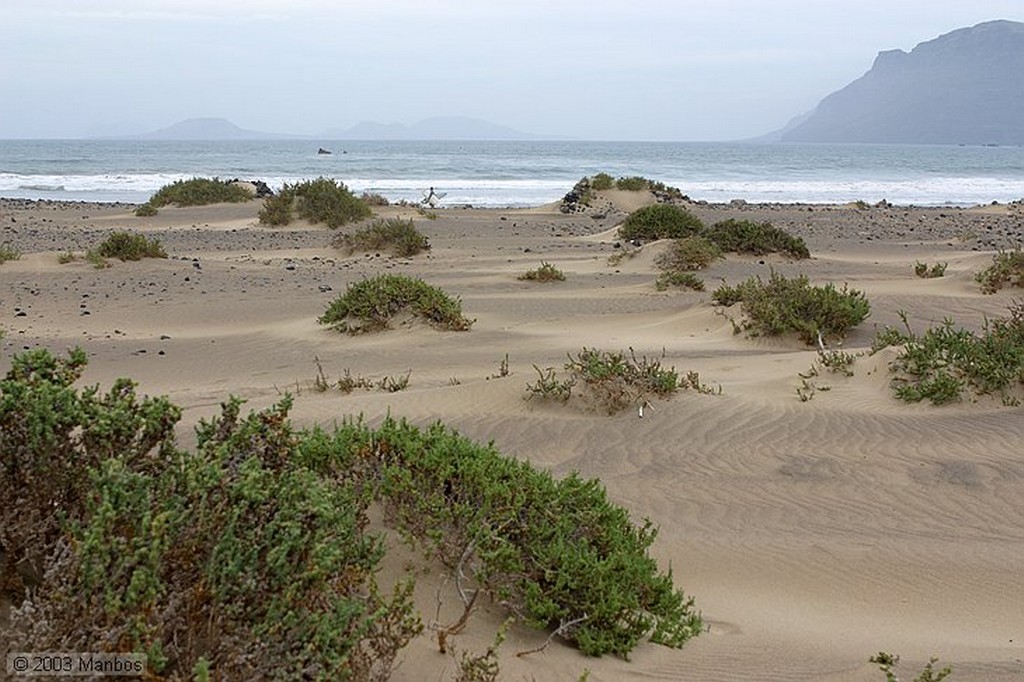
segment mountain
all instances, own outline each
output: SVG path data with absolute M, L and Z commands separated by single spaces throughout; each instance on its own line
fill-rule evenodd
M 153 132 L 132 136 L 132 139 L 187 140 L 249 140 L 272 139 L 291 139 L 299 136 L 270 133 L 246 130 L 223 118 L 191 118 Z
M 796 119 L 773 136 L 783 142 L 819 142 L 1024 145 L 1024 23 L 996 20 L 953 31 L 918 45 L 909 54 L 899 49 L 880 52 L 867 73 L 844 88 L 826 97 L 803 119 Z
M 526 140 L 565 139 L 522 132 L 511 128 L 480 119 L 460 116 L 428 118 L 408 126 L 400 123 L 383 124 L 374 122 L 362 122 L 348 129 L 333 129 L 322 134 L 329 139 L 397 140 Z

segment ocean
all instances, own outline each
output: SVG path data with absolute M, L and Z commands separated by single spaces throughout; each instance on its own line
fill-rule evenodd
M 59 200 L 144 202 L 164 184 L 194 177 L 263 180 L 273 188 L 323 176 L 339 180 L 356 193 L 377 192 L 392 201 L 419 201 L 430 186 L 445 194 L 441 206 L 513 207 L 536 206 L 561 199 L 580 178 L 602 172 L 618 177 L 641 176 L 676 187 L 692 199 L 720 203 L 741 199 L 751 202 L 800 203 L 890 202 L 897 205 L 964 206 L 1024 199 L 1024 147 L 726 143 L 530 141 L 206 141 L 0 140 L 0 197 Z M 317 154 L 319 146 L 333 153 Z

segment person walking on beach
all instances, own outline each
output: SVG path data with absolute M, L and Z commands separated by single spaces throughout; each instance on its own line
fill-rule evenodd
M 422 203 L 429 205 L 432 208 L 436 207 L 436 204 L 440 197 L 436 194 L 433 186 L 429 187 L 429 192 L 424 198 Z

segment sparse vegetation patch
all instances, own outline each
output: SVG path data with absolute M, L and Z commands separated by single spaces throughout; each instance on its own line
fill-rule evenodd
M 342 182 L 322 177 L 315 180 L 302 182 L 295 185 L 285 185 L 276 196 L 267 198 L 259 215 L 260 224 L 280 226 L 288 225 L 293 218 L 293 214 L 314 223 L 323 223 L 332 229 L 370 217 L 373 213 L 367 203 L 354 195 Z
M 442 329 L 464 331 L 470 328 L 474 321 L 463 316 L 459 300 L 417 278 L 401 275 L 386 274 L 370 278 L 349 286 L 346 293 L 334 300 L 318 321 L 341 331 L 355 333 L 381 330 L 386 328 L 390 320 L 403 311 L 407 311 Z
M 1018 404 L 1020 399 L 1012 390 L 1024 383 L 1024 304 L 1016 304 L 1010 308 L 1008 316 L 987 321 L 979 334 L 956 326 L 949 318 L 939 326 L 930 328 L 922 334 L 914 334 L 903 313 L 904 331 L 888 326 L 876 336 L 874 351 L 890 346 L 899 347 L 899 355 L 889 368 L 895 374 L 892 383 L 897 398 L 909 402 L 917 402 L 926 399 L 937 405 L 960 400 L 966 388 L 978 394 L 1000 393 L 1008 406 Z
M 862 322 L 870 314 L 870 305 L 863 293 L 843 286 L 840 290 L 831 283 L 821 286 L 811 286 L 804 275 L 789 279 L 773 271 L 767 283 L 759 277 L 749 279 L 735 286 L 723 285 L 712 293 L 713 303 L 727 307 L 741 302 L 746 318 L 739 328 L 757 334 L 771 336 L 794 331 L 807 345 L 842 337 L 848 329 Z
M 136 215 L 152 215 L 156 213 L 155 209 L 172 203 L 181 207 L 206 205 L 225 202 L 238 203 L 250 201 L 254 197 L 248 190 L 230 181 L 224 181 L 217 178 L 193 178 L 189 180 L 180 180 L 164 186 L 155 193 L 144 206 L 149 206 L 140 213 L 136 211 Z
M 566 279 L 564 273 L 557 267 L 547 262 L 543 262 L 540 266 L 521 275 L 517 279 L 525 281 L 549 282 L 562 281 Z
M 747 220 L 728 219 L 717 223 L 706 230 L 702 235 L 715 244 L 723 251 L 759 255 L 774 253 L 783 253 L 793 258 L 802 259 L 811 257 L 809 251 L 802 238 L 796 237 L 766 222 L 759 223 Z
M 1006 251 L 1001 251 L 993 256 L 993 262 L 991 266 L 976 275 L 976 279 L 981 285 L 982 291 L 987 294 L 994 294 L 1005 286 L 1024 287 L 1024 251 L 1019 247 L 1014 250 Z
M 410 257 L 430 249 L 429 239 L 416 229 L 411 219 L 390 218 L 377 220 L 351 234 L 339 234 L 333 241 L 334 246 L 349 254 L 359 251 L 384 251 L 398 257 Z
M 123 231 L 117 231 L 112 233 L 94 249 L 88 252 L 87 259 L 101 267 L 98 263 L 99 259 L 110 258 L 116 258 L 122 261 L 136 261 L 145 258 L 167 258 L 167 254 L 158 239 L 148 239 L 142 234 Z

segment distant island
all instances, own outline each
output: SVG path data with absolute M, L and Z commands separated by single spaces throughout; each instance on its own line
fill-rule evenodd
M 760 139 L 767 141 L 800 142 L 1014 145 L 1024 144 L 1024 23 L 997 20 L 954 31 L 918 45 L 909 54 L 899 49 L 880 52 L 870 70 L 862 77 L 823 99 L 813 111 L 796 118 L 784 128 Z
M 326 130 L 316 135 L 300 135 L 264 132 L 244 129 L 224 118 L 191 118 L 152 132 L 134 135 L 118 136 L 119 139 L 180 140 L 259 140 L 304 139 L 339 140 L 549 140 L 569 138 L 531 134 L 484 120 L 469 117 L 452 116 L 427 118 L 411 125 L 397 123 L 385 124 L 373 122 L 363 122 L 349 128 L 338 128 Z

